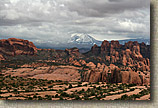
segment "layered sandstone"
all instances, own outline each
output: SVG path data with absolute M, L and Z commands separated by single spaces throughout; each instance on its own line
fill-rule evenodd
M 137 84 L 139 85 L 144 84 L 148 84 L 146 85 L 150 84 L 150 72 L 148 71 L 140 72 L 142 71 L 137 72 L 133 71 L 130 67 L 129 69 L 128 67 L 123 70 L 124 69 L 120 68 L 119 67 L 112 64 L 109 65 L 111 66 L 106 66 L 103 62 L 103 64 L 98 63 L 97 66 L 92 63 L 89 63 L 86 65 L 90 66 L 91 69 L 84 72 L 83 77 L 83 81 L 90 82 L 101 82 L 118 83 L 124 83 Z
M 0 59 L 3 60 L 2 57 L 3 59 L 3 55 L 9 56 L 22 55 L 35 55 L 37 53 L 37 49 L 33 43 L 28 41 L 29 40 L 18 39 L 14 38 L 10 38 L 8 39 L 4 39 L 0 40 Z
M 37 54 L 37 59 L 34 60 L 42 61 L 46 60 L 45 63 L 32 63 L 32 67 L 34 68 L 38 66 L 39 67 L 47 67 L 54 64 L 52 62 L 57 63 L 56 65 L 60 67 L 63 64 L 69 67 L 70 65 L 70 68 L 61 69 L 60 68 L 58 72 L 61 74 L 59 79 L 63 79 L 62 76 L 63 73 L 67 75 L 68 74 L 67 78 L 72 78 L 69 75 L 69 71 L 72 71 L 72 73 L 77 75 L 77 79 L 88 82 L 98 82 L 119 83 L 125 83 L 146 84 L 150 84 L 150 51 L 150 47 L 141 42 L 141 44 L 135 41 L 135 42 L 130 41 L 122 45 L 117 41 L 113 41 L 109 42 L 105 40 L 106 41 L 103 41 L 101 46 L 94 45 L 88 53 L 82 54 L 80 53 L 78 48 L 74 48 L 62 50 L 48 49 L 37 49 L 32 42 L 26 40 L 11 38 L 10 39 L 0 40 L 0 60 L 5 60 L 6 55 L 7 56 L 24 55 L 22 54 L 29 55 L 33 55 Z M 56 77 L 53 72 L 51 74 L 53 75 L 49 76 L 50 72 L 47 73 L 47 77 L 51 79 L 51 77 L 56 78 Z M 69 79 L 70 82 L 74 79 Z M 46 62 L 51 62 L 49 63 L 47 64 Z M 46 75 L 42 73 L 43 76 Z M 68 81 L 68 79 L 67 80 L 64 81 Z M 75 66 L 75 71 L 74 69 Z
M 111 41 L 111 43 L 105 40 L 104 42 L 103 40 L 101 47 L 99 47 L 96 45 L 94 45 L 91 49 L 91 51 L 86 54 L 87 56 L 92 55 L 94 55 L 96 57 L 102 57 L 102 61 L 105 61 L 109 63 L 107 64 L 120 64 L 125 66 L 130 65 L 134 65 L 138 64 L 138 62 L 146 61 L 150 58 L 150 54 L 149 50 L 150 48 L 143 43 L 139 44 L 139 43 L 135 41 L 135 42 L 130 41 L 124 45 L 119 44 L 119 42 L 117 41 Z M 149 64 L 148 66 L 150 66 Z
M 85 72 L 83 80 L 85 81 L 94 82 L 100 81 L 114 83 L 126 83 L 145 84 L 150 84 L 150 58 L 149 56 L 150 54 L 149 49 L 151 48 L 143 43 L 139 44 L 136 40 L 135 42 L 130 41 L 126 43 L 124 44 L 126 45 L 122 45 L 117 41 L 113 41 L 109 42 L 105 40 L 104 42 L 103 40 L 101 47 L 94 45 L 91 49 L 86 55 L 88 57 L 90 57 L 86 59 L 89 61 L 97 61 L 102 62 L 102 64 L 98 63 L 96 66 L 93 62 L 86 63 L 88 64 L 85 66 L 89 66 L 92 69 Z M 107 65 L 103 64 L 106 63 Z

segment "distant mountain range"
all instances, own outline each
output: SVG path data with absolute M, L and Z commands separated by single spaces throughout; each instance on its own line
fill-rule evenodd
M 122 40 L 118 40 L 120 44 L 124 44 L 128 42 L 129 41 L 137 41 L 138 43 L 142 43 L 143 41 L 146 45 L 150 45 L 150 39 L 140 38 L 136 38 L 138 39 L 130 39 Z
M 35 45 L 39 48 L 44 48 L 48 49 L 49 48 L 60 49 L 64 50 L 62 49 L 76 47 L 80 49 L 82 53 L 83 52 L 87 51 L 95 44 L 99 46 L 101 45 L 102 41 L 97 40 L 91 36 L 87 34 L 80 34 L 74 33 L 76 34 L 72 34 L 70 38 L 71 39 L 66 40 L 63 42 L 55 42 L 50 40 L 48 41 L 34 41 Z M 150 45 L 150 39 L 140 38 L 136 38 L 138 39 L 131 39 L 121 40 L 117 40 L 121 43 L 119 44 L 124 44 L 129 41 L 138 41 L 138 43 L 142 43 L 143 42 L 148 45 Z

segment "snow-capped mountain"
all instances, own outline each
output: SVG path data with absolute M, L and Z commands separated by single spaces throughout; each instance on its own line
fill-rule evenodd
M 70 39 L 69 39 L 68 43 L 79 44 L 87 44 L 91 45 L 98 44 L 100 45 L 101 43 L 102 42 L 95 39 L 91 36 L 87 34 L 79 34 L 75 33 L 77 34 L 72 34 Z

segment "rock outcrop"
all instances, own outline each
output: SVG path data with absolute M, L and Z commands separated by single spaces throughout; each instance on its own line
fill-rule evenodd
M 140 61 L 145 61 L 147 58 L 150 59 L 150 54 L 149 50 L 150 48 L 143 43 L 139 44 L 137 41 L 131 42 L 133 41 L 130 41 L 124 45 L 119 44 L 119 41 L 111 41 L 111 43 L 105 40 L 102 43 L 101 47 L 99 47 L 96 45 L 93 46 L 89 52 L 85 54 L 87 57 L 91 55 L 95 57 L 94 58 L 98 57 L 102 57 L 102 60 L 103 62 L 106 61 L 108 65 L 109 64 L 116 64 L 116 65 L 118 64 L 126 66 L 129 65 L 135 65 Z
M 111 41 L 111 43 L 105 40 L 104 42 L 103 40 L 101 47 L 94 45 L 89 52 L 85 54 L 87 56 L 87 60 L 90 61 L 98 61 L 98 59 L 100 63 L 97 64 L 97 65 L 92 62 L 87 63 L 86 67 L 87 66 L 88 66 L 92 69 L 87 71 L 86 71 L 83 78 L 84 81 L 95 82 L 100 81 L 112 83 L 126 83 L 145 84 L 150 84 L 150 58 L 149 49 L 151 48 L 143 43 L 139 44 L 136 40 L 135 42 L 130 41 L 126 43 L 124 44 L 126 45 L 122 45 L 117 41 Z
M 65 49 L 65 51 L 68 55 L 75 56 L 79 57 L 81 54 L 79 53 L 79 49 L 74 47 L 74 48 L 69 49 Z
M 1 61 L 4 55 L 8 56 L 23 55 L 35 55 L 37 53 L 37 49 L 33 43 L 28 41 L 29 40 L 18 39 L 14 38 L 10 38 L 8 39 L 4 39 L 0 40 L 0 53 L 1 57 L 0 55 Z
M 36 55 L 38 56 L 36 60 L 46 60 L 47 62 L 51 62 L 53 61 L 57 63 L 56 65 L 64 64 L 66 65 L 70 65 L 78 68 L 79 71 L 75 70 L 76 71 L 78 75 L 78 79 L 81 79 L 81 81 L 92 82 L 97 82 L 118 83 L 128 83 L 141 85 L 142 84 L 150 84 L 150 46 L 148 46 L 143 43 L 134 42 L 130 41 L 128 42 L 123 45 L 119 44 L 119 41 L 113 41 L 109 42 L 107 41 L 106 40 L 102 42 L 101 46 L 94 45 L 89 52 L 82 54 L 80 53 L 78 48 L 74 48 L 62 50 L 49 49 L 37 49 L 33 43 L 26 40 L 21 39 L 9 38 L 11 39 L 6 39 L 0 40 L 0 60 L 5 60 L 6 55 L 7 56 L 26 55 Z M 43 66 L 47 66 L 47 64 L 42 64 Z M 38 50 L 38 54 L 37 55 L 37 50 Z
M 2 54 L 0 54 L 0 61 L 3 60 L 5 60 Z
M 88 67 L 89 65 L 91 69 L 84 72 L 83 77 L 83 81 L 90 82 L 100 82 L 117 83 L 124 83 L 137 84 L 139 85 L 144 84 L 148 84 L 146 85 L 150 84 L 150 72 L 146 71 L 144 72 L 146 73 L 139 71 L 140 72 L 136 72 L 129 68 L 128 67 L 124 70 L 120 68 L 119 67 L 112 64 L 109 65 L 111 66 L 106 66 L 103 62 L 103 64 L 98 63 L 97 66 L 97 67 L 96 69 L 94 64 L 90 62 L 90 63 L 87 64 Z

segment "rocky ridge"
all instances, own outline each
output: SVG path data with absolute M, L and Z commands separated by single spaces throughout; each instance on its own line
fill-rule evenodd
M 89 52 L 82 54 L 80 53 L 78 48 L 74 48 L 62 50 L 46 49 L 38 49 L 30 42 L 25 40 L 17 39 L 11 39 L 13 38 L 6 40 L 1 40 L 0 43 L 0 59 L 3 60 L 4 58 L 3 54 L 11 56 L 21 55 L 25 54 L 26 55 L 38 55 L 33 58 L 35 58 L 39 56 L 38 60 L 43 60 L 40 58 L 50 57 L 44 60 L 46 60 L 50 62 L 54 61 L 53 62 L 61 64 L 71 65 L 79 67 L 81 67 L 80 73 L 81 75 L 80 77 L 81 81 L 92 82 L 98 82 L 119 83 L 125 83 L 146 84 L 150 84 L 150 46 L 147 45 L 143 43 L 139 43 L 135 41 L 134 42 L 130 41 L 122 45 L 117 41 L 113 41 L 109 42 L 105 40 L 105 41 L 102 42 L 101 46 L 94 45 Z M 47 54 L 45 55 L 40 55 L 42 54 Z
M 0 40 L 0 60 L 4 60 L 6 58 L 3 56 L 8 56 L 23 55 L 35 55 L 37 53 L 37 49 L 35 45 L 31 42 L 30 42 L 27 40 L 12 38 L 8 38 L 10 39 L 4 39 Z
M 117 41 L 111 41 L 111 43 L 110 44 L 107 40 L 103 41 L 101 46 L 94 45 L 89 52 L 84 55 L 87 57 L 88 57 L 87 60 L 92 62 L 89 62 L 85 65 L 90 67 L 90 69 L 87 69 L 83 75 L 83 81 L 96 82 L 100 81 L 114 83 L 128 83 L 145 84 L 149 84 L 150 82 L 150 47 L 149 47 L 143 43 L 139 44 L 138 42 L 134 41 L 135 42 L 130 41 L 124 45 L 119 44 L 119 42 Z M 95 63 L 91 61 L 98 61 L 98 63 Z

